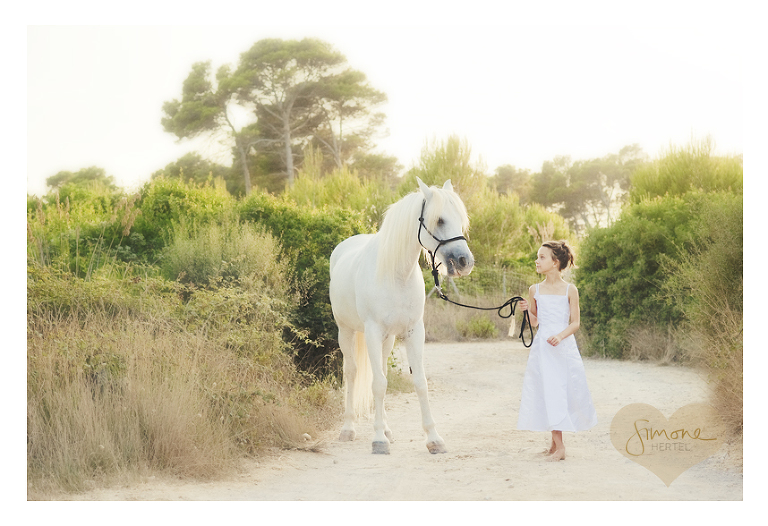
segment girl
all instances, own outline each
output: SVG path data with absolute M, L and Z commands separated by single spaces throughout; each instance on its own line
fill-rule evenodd
M 562 280 L 561 272 L 573 264 L 573 253 L 564 241 L 545 242 L 538 251 L 535 265 L 537 273 L 547 276 L 544 282 L 529 287 L 529 298 L 533 298 L 532 302 L 520 301 L 521 308 L 528 311 L 532 326 L 539 326 L 529 356 L 525 373 L 517 429 L 537 431 L 552 431 L 551 447 L 546 452 L 550 461 L 565 459 L 565 448 L 562 437 L 562 431 L 586 430 L 597 424 L 597 417 L 587 385 L 583 363 L 573 334 L 580 328 L 579 296 L 576 287 Z

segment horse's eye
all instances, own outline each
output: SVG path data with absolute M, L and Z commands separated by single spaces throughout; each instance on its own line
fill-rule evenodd
M 437 222 L 437 225 L 440 226 L 444 225 L 444 220 L 441 218 L 439 218 Z

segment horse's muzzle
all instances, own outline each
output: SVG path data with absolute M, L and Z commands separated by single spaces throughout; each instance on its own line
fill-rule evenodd
M 474 263 L 474 259 L 471 253 L 464 253 L 458 254 L 453 253 L 447 254 L 446 261 L 446 268 L 448 276 L 453 277 L 459 277 L 469 275 L 473 269 Z

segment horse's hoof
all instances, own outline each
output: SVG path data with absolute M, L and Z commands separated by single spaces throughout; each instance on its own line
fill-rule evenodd
M 388 442 L 372 442 L 372 454 L 390 454 L 390 448 Z
M 393 437 L 391 430 L 386 430 L 385 433 L 385 435 L 390 442 L 394 442 Z
M 339 441 L 353 441 L 355 437 L 355 431 L 353 430 L 342 430 L 339 437 Z
M 448 453 L 444 443 L 438 442 L 430 442 L 426 444 L 430 453 L 433 454 L 444 453 Z

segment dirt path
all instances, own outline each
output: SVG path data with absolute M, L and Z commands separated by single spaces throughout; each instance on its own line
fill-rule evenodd
M 390 455 L 371 455 L 372 422 L 359 423 L 355 442 L 337 442 L 337 428 L 323 437 L 321 452 L 283 451 L 250 466 L 233 479 L 208 483 L 187 483 L 152 480 L 133 487 L 100 490 L 77 496 L 76 500 L 222 500 L 289 501 L 382 500 L 412 501 L 553 500 L 743 500 L 743 478 L 738 466 L 741 452 L 737 447 L 723 447 L 713 456 L 683 473 L 669 488 L 648 470 L 624 458 L 611 444 L 609 431 L 612 418 L 623 406 L 637 402 L 652 404 L 668 416 L 684 404 L 707 401 L 707 384 L 695 370 L 646 364 L 584 359 L 588 380 L 600 423 L 588 432 L 563 434 L 569 458 L 562 462 L 548 463 L 538 454 L 549 443 L 549 433 L 515 431 L 523 375 L 528 352 L 519 342 L 507 342 L 428 344 L 425 353 L 432 411 L 439 431 L 448 446 L 448 454 L 430 455 L 426 448 L 416 393 L 389 395 L 386 400 L 389 425 L 395 436 Z

